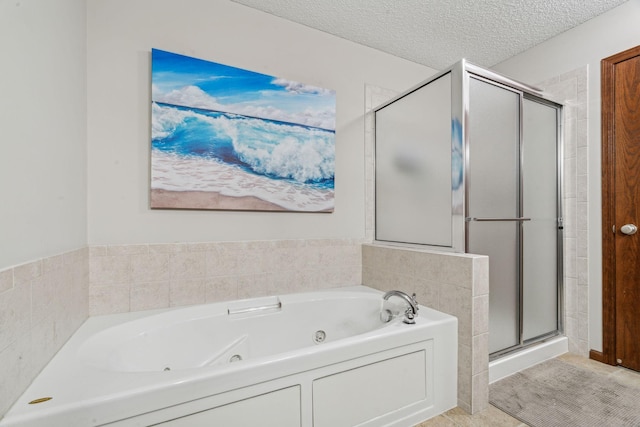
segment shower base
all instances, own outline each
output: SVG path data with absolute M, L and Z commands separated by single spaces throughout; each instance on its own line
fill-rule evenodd
M 553 338 L 524 349 L 520 351 L 506 355 L 489 363 L 489 382 L 490 384 L 517 372 L 568 352 L 568 337 L 562 336 Z

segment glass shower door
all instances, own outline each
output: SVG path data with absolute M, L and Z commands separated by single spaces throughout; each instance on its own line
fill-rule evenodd
M 558 116 L 556 108 L 524 97 L 523 102 L 523 137 L 522 152 L 523 215 L 532 219 L 523 224 L 523 283 L 522 287 L 523 315 L 522 338 L 524 342 L 552 333 L 559 329 L 558 318 L 558 287 L 562 262 L 557 255 L 561 252 L 558 247 L 559 242 L 558 205 L 558 161 L 557 156 Z
M 519 163 L 520 153 L 520 93 L 476 78 L 471 78 L 469 85 L 468 156 L 467 161 L 468 168 L 467 183 L 468 200 L 467 211 L 467 252 L 488 255 L 490 284 L 489 349 L 491 353 L 518 345 L 520 337 L 519 291 L 520 275 L 520 221 L 515 220 L 520 217 L 519 197 L 520 193 Z
M 558 221 L 559 214 L 558 161 L 558 111 L 555 106 L 533 99 L 516 90 L 476 78 L 470 78 L 469 101 L 467 208 L 467 252 L 489 255 L 490 292 L 489 297 L 489 353 L 498 355 L 556 333 L 559 329 L 558 300 L 562 261 L 559 256 L 561 238 Z

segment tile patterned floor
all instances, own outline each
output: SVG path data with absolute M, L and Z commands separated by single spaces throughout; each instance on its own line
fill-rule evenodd
M 443 414 L 422 423 L 414 427 L 528 427 L 527 425 L 490 405 L 489 408 L 479 413 L 472 415 L 468 414 L 460 408 L 455 408 Z M 604 364 L 579 356 L 566 353 L 558 358 L 564 361 L 581 367 L 585 367 L 602 374 L 613 376 L 620 382 L 632 387 L 637 387 L 640 396 L 640 373 L 623 368 Z
M 470 415 L 460 408 L 455 408 L 445 413 L 420 424 L 415 427 L 527 427 L 527 425 L 501 411 L 493 406 L 489 406 L 486 410 L 476 414 Z

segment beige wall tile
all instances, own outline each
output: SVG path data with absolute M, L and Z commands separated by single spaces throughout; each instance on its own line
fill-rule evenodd
M 564 238 L 576 238 L 577 225 L 576 198 L 572 198 L 570 199 L 565 199 L 563 204 L 564 224 Z
M 471 411 L 473 398 L 472 395 L 472 368 L 473 370 L 472 361 L 472 350 L 470 345 L 459 344 L 458 345 L 458 377 L 457 381 L 458 391 L 458 406 L 469 407 L 468 411 Z
M 129 283 L 131 280 L 131 270 L 130 257 L 126 255 L 121 255 L 117 256 L 108 256 L 90 257 L 90 282 L 91 286 L 94 286 Z
M 383 291 L 400 288 L 406 292 L 416 292 L 419 302 L 426 304 L 422 300 L 430 300 L 431 304 L 427 304 L 439 310 L 458 317 L 458 405 L 471 412 L 473 400 L 477 397 L 472 396 L 472 371 L 475 366 L 488 366 L 488 342 L 485 354 L 474 360 L 474 352 L 482 351 L 483 340 L 489 339 L 486 333 L 473 340 L 473 303 L 477 302 L 476 313 L 483 313 L 489 304 L 482 305 L 488 298 L 483 288 L 487 288 L 488 278 L 488 269 L 487 258 L 462 254 L 443 254 L 404 248 L 364 244 L 362 248 L 362 279 L 364 284 Z M 477 300 L 473 298 L 474 290 L 483 293 Z M 475 273 L 482 275 L 485 269 L 487 273 L 484 279 L 476 278 Z M 480 324 L 477 331 L 484 331 L 487 327 Z M 476 403 L 479 408 L 487 405 L 484 403 Z M 484 393 L 480 398 L 487 398 L 488 394 Z
M 565 278 L 564 283 L 564 298 L 565 308 L 564 312 L 566 316 L 577 317 L 578 313 L 577 305 L 578 303 L 578 290 L 577 279 L 573 278 Z
M 35 350 L 32 356 L 31 361 L 35 372 L 39 372 L 49 361 L 58 350 L 56 339 L 56 323 L 52 316 L 43 319 L 38 323 L 34 324 L 29 335 L 28 335 L 31 339 L 31 348 Z
M 576 222 L 577 220 L 576 229 L 579 231 L 584 231 L 588 230 L 588 206 L 587 202 L 576 201 Z
M 89 249 L 89 256 L 91 257 L 106 256 L 107 254 L 107 246 L 90 246 Z
M 472 375 L 475 375 L 484 371 L 488 371 L 489 361 L 489 336 L 488 332 L 473 337 L 472 356 L 473 365 L 472 370 Z
M 54 311 L 62 304 L 61 294 L 65 285 L 63 276 L 57 272 L 53 272 L 39 277 L 33 280 L 31 286 L 31 305 L 30 309 L 32 318 L 33 325 L 43 322 L 45 318 L 50 318 L 54 315 Z
M 564 164 L 564 169 L 563 190 L 565 198 L 575 198 L 577 195 L 577 176 L 576 172 L 577 164 L 577 157 L 572 157 L 570 158 L 565 158 L 563 162 Z
M 237 285 L 237 299 L 244 299 L 264 296 L 268 296 L 268 285 L 265 281 L 263 275 L 257 275 L 252 274 L 237 276 L 235 278 Z
M 119 285 L 91 286 L 89 292 L 89 312 L 91 316 L 116 313 L 130 312 L 130 288 L 129 284 L 121 284 Z
M 88 271 L 89 248 L 85 247 L 69 252 L 63 254 L 64 264 L 68 266 L 70 265 L 74 265 L 77 267 L 82 267 Z
M 2 281 L 11 282 L 12 286 L 0 293 L 0 384 L 0 415 L 5 413 L 8 408 L 18 397 L 68 338 L 88 316 L 88 251 L 81 249 L 31 262 L 0 273 L 0 287 L 9 287 Z M 18 278 L 13 287 L 13 277 Z
M 440 258 L 440 268 L 438 272 L 439 274 L 436 279 L 444 283 L 464 288 L 472 289 L 473 285 L 473 258 L 453 256 L 454 255 L 445 255 Z
M 419 304 L 430 307 L 435 307 L 439 305 L 439 292 L 440 284 L 434 281 L 425 279 L 414 279 L 409 285 L 405 291 L 410 294 L 415 293 Z
M 249 249 L 235 252 L 236 261 L 239 268 L 235 273 L 245 275 L 260 274 L 273 268 L 273 265 L 267 265 L 265 262 L 265 258 L 266 251 L 259 249 Z M 290 260 L 290 265 L 296 265 L 298 266 L 305 265 L 304 255 L 307 251 L 307 248 L 300 248 L 296 253 L 296 258 Z
M 204 290 L 204 301 L 260 296 L 270 293 L 279 294 L 290 292 L 362 284 L 362 254 L 359 240 L 347 239 L 318 239 L 314 240 L 299 240 L 158 244 L 148 245 L 148 252 L 144 252 L 146 245 L 127 245 L 108 247 L 104 250 L 90 250 L 90 265 L 92 286 L 119 285 L 129 285 L 131 289 L 148 283 L 170 281 L 170 305 L 177 306 L 181 300 L 186 304 L 197 303 L 199 297 L 189 293 L 193 291 L 200 293 L 187 283 L 184 287 L 185 291 L 180 293 L 180 282 L 201 279 L 207 280 Z M 124 310 L 124 303 L 120 297 L 108 298 L 104 295 L 105 288 L 92 294 L 111 306 L 103 310 L 98 307 L 100 302 L 92 299 L 91 306 L 94 312 L 110 312 L 118 306 L 117 310 Z M 218 291 L 212 281 L 223 286 Z M 226 278 L 220 282 L 214 279 L 220 277 Z M 287 272 L 285 281 L 283 273 Z
M 29 282 L 33 279 L 40 276 L 42 273 L 42 260 L 38 260 L 36 261 L 20 265 L 13 268 L 14 286 L 27 282 Z
M 3 378 L 0 382 L 0 414 L 4 414 L 23 392 L 35 376 L 37 372 L 33 366 L 32 357 L 34 353 L 32 350 L 30 334 L 27 334 L 17 341 L 12 342 L 9 346 L 0 351 L 0 378 Z
M 130 260 L 131 270 L 130 279 L 132 283 L 145 282 L 151 282 L 168 281 L 170 278 L 170 263 L 171 255 L 163 253 L 145 253 L 141 254 L 135 254 L 130 256 Z
M 564 131 L 563 135 L 564 139 L 564 159 L 575 158 L 577 155 L 577 128 L 577 120 L 574 116 L 573 118 L 565 118 L 564 123 Z
M 112 256 L 130 255 L 137 254 L 144 254 L 149 252 L 149 246 L 146 244 L 135 244 L 133 245 L 117 245 L 107 246 L 107 255 Z
M 484 410 L 488 408 L 489 404 L 489 380 L 488 369 L 482 372 L 473 376 L 472 383 L 472 392 L 473 396 L 472 407 L 471 413 L 477 413 Z
M 155 283 L 142 284 L 130 287 L 130 311 L 138 311 L 163 308 L 169 307 L 169 282 L 153 282 Z
M 576 299 L 577 301 L 576 306 L 576 310 L 578 314 L 588 315 L 588 299 L 589 301 L 588 286 L 586 285 L 578 285 L 577 291 L 577 295 Z
M 179 279 L 189 279 L 202 278 L 206 277 L 206 252 L 180 252 L 172 255 L 169 260 L 169 264 L 170 276 L 172 280 Z
M 588 128 L 588 120 L 577 120 L 577 144 L 578 148 L 582 147 L 586 147 L 589 145 Z M 584 174 L 586 175 L 586 171 Z
M 473 329 L 472 334 L 475 338 L 476 335 L 485 334 L 489 332 L 489 295 L 480 295 L 482 296 L 473 297 L 472 305 L 473 317 Z
M 206 252 L 205 259 L 205 267 L 206 277 L 225 276 L 238 274 L 240 264 L 239 263 L 239 258 L 236 251 L 222 247 L 212 250 Z M 275 253 L 279 253 L 278 249 Z
M 473 259 L 473 296 L 489 295 L 489 258 L 485 256 L 478 256 Z
M 0 295 L 0 351 L 4 350 L 8 346 L 23 336 L 28 336 L 31 328 L 31 304 L 30 283 L 22 283 L 5 292 Z
M 60 255 L 50 257 L 42 259 L 42 274 L 45 275 L 49 273 L 63 269 L 65 265 L 64 257 L 61 253 Z
M 164 244 L 148 244 L 149 253 L 153 254 L 156 253 L 170 253 L 187 252 L 189 249 L 189 245 L 184 243 L 168 243 Z
M 212 277 L 207 279 L 205 286 L 205 299 L 206 303 L 234 300 L 238 298 L 237 282 L 233 276 L 220 276 L 218 277 Z
M 578 274 L 577 269 L 577 255 L 576 257 L 577 250 L 576 246 L 578 241 L 574 238 L 565 238 L 564 243 L 564 255 L 563 264 L 564 274 L 565 278 L 577 278 Z
M 472 313 L 472 293 L 471 289 L 454 286 L 449 286 L 443 285 L 440 289 L 439 304 L 437 309 L 446 313 L 456 316 L 458 319 L 458 338 L 459 342 L 470 347 L 472 342 Z
M 183 306 L 197 304 L 204 304 L 206 301 L 205 294 L 207 279 L 182 279 L 184 280 L 171 281 L 169 285 L 169 305 L 173 307 L 178 306 Z
M 587 239 L 582 237 L 582 235 L 579 235 L 575 240 L 574 244 L 575 248 L 575 256 L 577 257 L 588 258 L 589 256 L 588 240 Z
M 0 271 L 0 294 L 8 290 L 13 288 L 13 269 L 5 269 L 7 270 Z

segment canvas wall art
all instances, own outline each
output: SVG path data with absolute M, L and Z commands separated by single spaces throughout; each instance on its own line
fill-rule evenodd
M 151 156 L 150 203 L 152 208 L 319 212 L 332 212 L 334 208 L 335 132 L 335 91 L 191 57 L 152 49 Z

